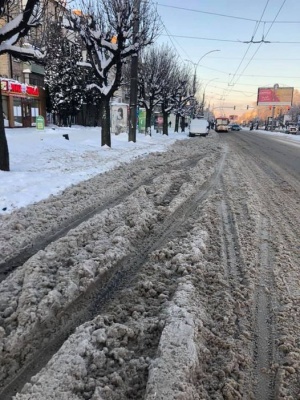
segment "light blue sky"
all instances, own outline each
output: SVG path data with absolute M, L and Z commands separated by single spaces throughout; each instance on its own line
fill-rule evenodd
M 300 0 L 188 0 L 158 0 L 157 5 L 157 10 L 166 29 L 158 39 L 158 43 L 169 43 L 177 52 L 180 60 L 194 69 L 193 65 L 184 60 L 188 59 L 195 63 L 206 53 L 213 50 L 221 50 L 204 56 L 197 68 L 197 79 L 205 89 L 206 100 L 215 107 L 224 107 L 224 112 L 232 114 L 234 105 L 239 114 L 246 110 L 247 105 L 253 105 L 256 101 L 258 87 L 278 85 L 282 86 L 292 86 L 299 90 L 300 86 Z M 248 40 L 259 41 L 263 39 L 274 43 L 241 43 Z M 188 38 L 174 36 L 188 36 Z

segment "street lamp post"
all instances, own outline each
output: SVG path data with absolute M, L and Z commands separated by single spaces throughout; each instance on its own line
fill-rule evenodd
M 204 114 L 204 107 L 205 95 L 206 89 L 210 82 L 211 84 L 211 82 L 216 80 L 219 78 L 214 78 L 210 80 L 206 83 L 206 84 L 204 88 L 202 102 L 201 109 L 202 107 L 202 114 Z
M 186 59 L 185 61 L 191 62 L 194 66 L 195 67 L 194 71 L 193 88 L 194 95 L 195 95 L 196 89 L 196 80 L 197 68 L 202 59 L 207 55 L 213 52 L 221 51 L 217 49 L 216 49 L 208 52 L 201 56 L 197 63 L 195 63 L 190 60 Z
M 193 64 L 194 65 L 194 69 L 193 86 L 193 95 L 194 97 L 196 92 L 197 74 L 197 68 L 202 59 L 207 55 L 213 52 L 221 51 L 217 49 L 216 49 L 208 52 L 201 56 L 197 63 L 195 63 L 190 60 L 186 59 L 185 61 L 187 61 Z M 193 111 L 193 118 L 194 116 L 194 109 Z

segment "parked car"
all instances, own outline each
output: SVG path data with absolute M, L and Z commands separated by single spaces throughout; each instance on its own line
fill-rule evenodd
M 193 137 L 197 135 L 202 136 L 207 136 L 209 132 L 209 123 L 206 119 L 202 118 L 196 118 L 191 120 L 189 131 L 189 137 Z
M 287 133 L 293 134 L 297 134 L 298 130 L 298 127 L 295 125 L 289 125 L 287 129 Z
M 231 131 L 240 131 L 242 129 L 240 125 L 236 124 L 232 124 L 230 128 Z

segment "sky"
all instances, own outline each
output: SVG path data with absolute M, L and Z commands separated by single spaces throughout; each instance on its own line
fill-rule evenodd
M 175 133 L 169 128 L 169 136 L 163 135 L 152 130 L 152 136 L 137 133 L 136 143 L 128 142 L 128 133 L 123 133 L 116 135 L 112 135 L 112 147 L 101 146 L 101 135 L 99 127 L 94 128 L 78 126 L 74 126 L 70 128 L 49 127 L 41 131 L 34 128 L 21 128 L 5 129 L 10 153 L 10 172 L 0 171 L 0 214 L 9 214 L 17 209 L 47 198 L 51 195 L 59 194 L 66 188 L 132 160 L 137 157 L 143 157 L 152 152 L 163 152 L 177 140 L 209 140 L 210 135 L 206 138 L 188 138 L 188 132 L 182 133 Z M 300 135 L 289 135 L 278 132 L 274 133 L 262 131 L 262 133 L 276 136 L 279 140 L 292 141 L 300 144 Z M 65 134 L 69 135 L 69 141 L 64 138 Z
M 258 87 L 273 87 L 276 83 L 281 87 L 293 87 L 300 91 L 300 0 L 254 0 L 250 1 L 240 0 L 190 0 L 186 2 L 179 0 L 160 0 L 155 2 L 163 27 L 158 43 L 167 43 L 177 52 L 180 62 L 190 66 L 193 74 L 195 70 L 195 64 L 199 63 L 196 69 L 197 79 L 202 88 L 198 93 L 201 100 L 204 90 L 206 102 L 217 111 L 223 111 L 225 115 L 235 114 L 240 115 L 247 110 L 247 105 L 252 106 L 256 103 Z M 262 39 L 272 43 L 261 43 Z M 260 43 L 243 43 L 251 41 Z

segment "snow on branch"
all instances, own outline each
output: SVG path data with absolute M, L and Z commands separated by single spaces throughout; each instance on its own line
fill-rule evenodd
M 43 9 L 39 0 L 27 0 L 24 10 L 13 18 L 12 20 L 6 22 L 0 29 L 0 54 L 8 53 L 22 60 L 33 59 L 37 60 L 43 58 L 43 54 L 40 50 L 32 48 L 32 49 L 23 47 L 16 45 L 21 38 L 27 35 L 31 28 L 36 27 L 40 24 Z M 4 13 L 8 13 L 9 0 L 1 0 L 0 7 L 0 15 L 5 21 L 6 17 Z
M 118 88 L 121 82 L 123 60 L 130 56 L 135 55 L 145 46 L 152 42 L 158 31 L 158 25 L 155 13 L 150 3 L 146 2 L 141 2 L 141 9 L 137 10 L 135 0 L 99 0 L 97 3 L 90 0 L 80 0 L 80 12 L 74 13 L 70 12 L 68 16 L 68 21 L 65 25 L 66 29 L 72 30 L 79 35 L 85 49 L 87 50 L 88 60 L 93 67 L 95 74 L 101 83 L 101 93 L 108 95 L 112 95 Z M 134 35 L 134 25 L 137 20 L 139 21 L 139 29 L 138 33 Z

